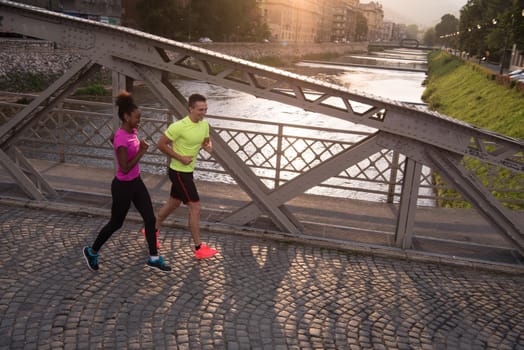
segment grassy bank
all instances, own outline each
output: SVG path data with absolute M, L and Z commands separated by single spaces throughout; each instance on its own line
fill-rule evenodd
M 495 80 L 495 76 L 490 72 L 475 64 L 463 61 L 444 52 L 434 52 L 430 54 L 428 65 L 429 76 L 426 89 L 423 95 L 423 100 L 428 103 L 431 109 L 482 128 L 515 138 L 524 139 L 524 96 L 514 84 L 499 85 Z M 478 177 L 505 206 L 514 209 L 524 209 L 524 176 L 466 157 L 464 163 L 467 168 L 474 170 Z M 442 198 L 438 204 L 445 207 L 469 207 L 469 204 L 459 199 L 458 194 L 452 190 L 439 190 L 438 197 Z M 434 180 L 438 184 L 442 184 L 442 179 L 437 175 Z
M 424 101 L 428 103 L 430 108 L 448 116 L 465 121 L 473 125 L 512 137 L 524 139 L 524 96 L 514 87 L 500 85 L 490 78 L 491 74 L 475 64 L 463 61 L 444 52 L 433 52 L 429 58 L 428 69 L 429 80 L 425 91 L 422 97 Z

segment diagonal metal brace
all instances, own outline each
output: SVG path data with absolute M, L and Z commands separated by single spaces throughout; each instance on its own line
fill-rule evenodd
M 235 180 L 242 188 L 253 200 L 262 212 L 266 213 L 281 230 L 292 233 L 299 233 L 299 229 L 296 224 L 299 221 L 292 217 L 292 214 L 284 208 L 280 208 L 267 197 L 268 189 L 254 173 L 244 163 L 231 149 L 223 139 L 212 129 L 210 129 L 210 137 L 213 143 L 213 156 L 220 164 Z M 148 86 L 163 103 L 170 109 L 177 112 L 181 115 L 187 111 L 186 107 L 182 102 L 183 97 L 169 82 L 161 79 L 158 71 L 152 71 L 148 68 L 134 65 L 135 70 L 138 74 L 148 85 Z
M 80 82 L 90 74 L 99 69 L 100 66 L 92 62 L 88 59 L 83 59 L 53 83 L 29 104 L 12 118 L 2 125 L 0 129 L 0 147 L 5 148 L 17 136 L 24 130 L 41 117 L 47 113 L 65 98 L 76 86 Z
M 58 193 L 54 190 L 42 176 L 31 164 L 24 156 L 22 152 L 16 147 L 11 147 L 8 152 L 8 153 L 16 166 L 18 168 L 28 176 L 36 186 L 40 193 L 46 193 L 50 199 L 58 198 Z
M 354 145 L 350 148 L 338 154 L 313 168 L 307 172 L 296 177 L 277 189 L 266 195 L 267 199 L 276 205 L 280 206 L 309 189 L 331 177 L 335 176 L 352 165 L 380 151 L 383 148 L 377 144 L 377 140 L 381 138 L 381 132 L 374 134 Z M 235 225 L 244 225 L 259 216 L 260 212 L 257 206 L 252 202 L 228 216 L 223 222 Z
M 4 151 L 0 149 L 0 163 L 11 176 L 20 187 L 24 193 L 25 193 L 31 198 L 36 200 L 45 201 L 46 199 L 39 189 L 23 171 L 16 165 Z
M 466 198 L 493 227 L 497 228 L 504 237 L 517 248 L 520 254 L 524 255 L 524 234 L 521 228 L 512 216 L 508 209 L 502 206 L 496 198 L 488 191 L 484 187 L 475 176 L 474 174 L 466 170 L 460 163 L 461 157 L 446 151 L 433 148 L 426 151 L 427 156 L 431 162 L 433 167 L 450 183 Z
M 47 182 L 27 160 L 18 149 L 11 147 L 24 130 L 28 128 L 38 120 L 44 116 L 66 97 L 76 86 L 82 80 L 99 68 L 99 65 L 93 63 L 88 59 L 83 59 L 50 86 L 22 110 L 0 127 L 0 151 L 2 151 L 2 157 L 1 162 L 21 188 L 27 194 L 32 198 L 40 200 L 46 200 L 42 192 L 47 193 L 51 198 L 55 198 L 57 194 Z M 4 151 L 11 148 L 10 155 L 15 161 L 14 163 Z

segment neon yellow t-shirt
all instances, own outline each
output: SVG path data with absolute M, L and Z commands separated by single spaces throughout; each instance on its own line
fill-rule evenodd
M 165 136 L 172 141 L 173 152 L 185 156 L 192 156 L 193 160 L 187 165 L 185 165 L 178 160 L 171 157 L 170 168 L 176 171 L 185 172 L 192 172 L 195 167 L 197 156 L 204 140 L 204 139 L 209 137 L 209 125 L 207 121 L 203 120 L 195 123 L 187 116 L 186 117 L 171 124 L 165 132 Z

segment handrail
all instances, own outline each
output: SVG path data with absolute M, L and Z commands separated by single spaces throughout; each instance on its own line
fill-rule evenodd
M 340 183 L 326 183 L 318 186 L 311 193 L 322 194 L 329 188 L 329 196 L 342 196 L 349 191 L 353 193 L 352 197 L 376 201 L 386 201 L 389 195 L 393 203 L 397 203 L 400 195 L 398 187 L 402 177 L 402 165 L 405 159 L 401 156 L 394 165 L 392 155 L 382 155 L 383 161 L 389 163 L 386 175 L 375 178 L 363 175 L 367 171 L 375 172 L 373 161 L 363 168 L 361 174 L 353 177 L 348 173 L 333 178 Z M 336 142 L 333 144 L 352 146 L 348 141 L 348 136 L 356 140 L 371 133 L 358 130 L 344 130 L 313 126 L 245 118 L 210 115 L 206 117 L 214 128 L 222 135 L 235 132 L 238 138 L 249 133 L 255 133 L 260 136 L 288 138 L 297 136 L 284 132 L 287 128 L 329 133 L 345 135 L 337 138 L 330 134 L 329 139 L 318 136 L 307 136 L 308 142 Z M 98 143 L 74 142 L 73 138 L 65 138 L 61 147 L 51 148 L 52 140 L 58 139 L 59 135 L 42 139 L 39 133 L 35 133 L 39 138 L 23 135 L 21 149 L 38 158 L 50 157 L 74 163 L 91 162 L 95 163 L 99 160 L 107 161 L 106 166 L 111 166 L 114 157 L 108 140 Z M 50 117 L 58 122 L 51 124 L 55 126 L 54 132 L 58 133 L 66 124 L 68 118 L 76 120 L 73 125 L 82 126 L 87 121 L 99 120 L 98 124 L 103 125 L 110 131 L 112 114 L 110 103 L 81 100 L 70 98 L 64 101 L 69 107 L 55 108 Z M 157 114 L 166 116 L 170 113 L 166 108 L 142 107 L 143 112 L 141 134 L 155 141 L 166 126 L 167 117 L 158 117 Z M 432 184 L 430 169 L 426 169 L 427 177 L 421 180 L 420 205 L 433 207 L 439 200 L 459 201 L 460 197 L 449 197 L 443 190 L 447 189 L 447 184 Z M 261 171 L 260 177 L 274 185 L 278 183 L 283 184 L 288 180 L 268 175 L 278 173 L 295 176 L 301 172 L 285 169 L 285 164 L 279 169 L 264 164 L 253 167 Z M 197 171 L 220 174 L 228 182 L 235 181 L 209 157 L 200 154 Z M 153 144 L 148 155 L 142 160 L 147 172 L 165 165 L 165 158 Z M 108 112 L 96 112 L 71 109 L 80 105 L 98 108 L 106 108 Z M 22 109 L 23 105 L 10 102 L 0 102 L 0 112 L 6 108 Z M 32 98 L 37 95 L 17 93 L 0 92 L 0 96 L 16 96 Z M 399 172 L 394 179 L 390 179 L 389 172 L 393 167 L 397 167 Z M 507 198 L 504 202 L 524 206 L 524 202 Z M 92 150 L 87 152 L 74 151 L 75 147 L 84 147 Z M 266 126 L 275 129 L 261 132 Z M 277 131 L 279 127 L 284 128 L 281 136 Z M 85 130 L 77 130 L 70 133 L 85 132 Z M 254 150 L 252 157 L 261 152 Z M 503 191 L 498 187 L 491 190 Z M 354 185 L 361 181 L 360 187 Z M 92 133 L 98 133 L 93 129 Z M 64 124 L 60 126 L 59 121 Z M 100 130 L 105 128 L 100 126 Z

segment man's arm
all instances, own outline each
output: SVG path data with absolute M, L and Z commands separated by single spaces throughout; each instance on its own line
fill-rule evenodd
M 184 156 L 177 154 L 179 153 L 174 152 L 171 146 L 172 142 L 168 137 L 163 134 L 162 134 L 159 139 L 157 143 L 157 148 L 163 153 L 174 159 L 179 160 L 182 164 L 186 165 L 192 162 L 192 156 Z
M 209 137 L 205 138 L 202 144 L 202 146 L 207 152 L 211 154 L 212 152 L 212 145 L 211 141 Z

